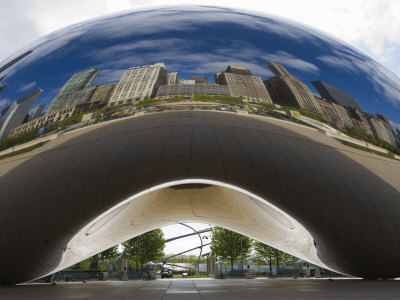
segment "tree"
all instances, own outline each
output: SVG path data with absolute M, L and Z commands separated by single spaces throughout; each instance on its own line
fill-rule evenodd
M 119 253 L 118 250 L 118 246 L 114 246 L 98 254 L 93 256 L 89 259 L 90 261 L 90 266 L 91 268 L 96 270 L 97 272 L 98 266 L 98 262 L 100 261 L 104 261 L 112 259 L 118 257 Z
M 146 262 L 154 260 L 160 260 L 164 256 L 164 252 L 165 240 L 164 235 L 161 229 L 157 229 L 152 231 L 145 233 L 123 243 L 124 248 L 125 246 L 124 254 L 129 258 L 135 259 L 138 263 L 140 269 L 140 273 L 142 273 L 142 265 Z
M 267 245 L 262 243 L 258 241 L 254 241 L 254 248 L 257 253 L 261 256 L 268 261 L 270 269 L 271 274 L 272 276 L 272 264 L 273 260 L 275 261 L 277 270 L 277 274 L 279 274 L 279 265 L 280 261 L 283 261 L 287 259 L 292 258 L 292 256 L 286 253 Z
M 236 259 L 242 255 L 244 257 L 249 254 L 252 246 L 252 240 L 248 237 L 242 235 L 238 233 L 219 227 L 214 227 L 212 232 L 211 241 L 211 245 L 210 247 L 213 252 L 222 259 L 230 260 L 231 264 L 231 271 L 233 271 L 233 263 Z

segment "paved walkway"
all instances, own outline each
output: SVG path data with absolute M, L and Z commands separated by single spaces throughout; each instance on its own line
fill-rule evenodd
M 8 287 L 0 287 L 0 299 L 10 300 L 19 299 L 36 299 L 40 300 L 55 299 L 121 300 L 134 299 L 143 299 L 148 300 L 157 299 L 170 300 L 215 299 L 222 300 L 226 299 L 230 300 L 247 299 L 255 300 L 260 299 L 320 299 L 324 298 L 333 299 L 382 299 L 393 298 L 400 299 L 400 281 L 372 281 L 339 279 L 331 281 L 324 279 L 317 280 L 313 279 L 275 279 L 271 280 L 261 279 L 247 280 L 243 279 L 209 280 L 205 279 L 185 280 L 178 279 L 170 280 L 165 280 L 151 281 L 136 281 L 120 282 L 116 281 L 79 283 L 59 283 L 53 287 L 47 284 L 26 284 Z

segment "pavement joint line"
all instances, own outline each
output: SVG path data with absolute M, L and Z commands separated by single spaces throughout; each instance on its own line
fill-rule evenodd
M 172 280 L 170 280 L 170 282 L 168 286 L 165 290 L 163 294 L 160 299 L 161 300 L 165 297 L 166 294 L 172 283 Z

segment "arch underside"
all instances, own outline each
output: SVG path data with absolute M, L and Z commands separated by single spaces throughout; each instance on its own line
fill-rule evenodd
M 300 223 L 273 205 L 262 199 L 238 188 L 219 182 L 201 179 L 189 179 L 164 184 L 129 198 L 92 221 L 81 230 L 71 239 L 60 263 L 56 270 L 60 270 L 92 256 L 97 253 L 136 236 L 156 228 L 171 224 L 186 222 L 195 222 L 215 225 L 227 228 L 268 244 L 296 256 L 321 266 L 326 267 L 318 258 L 316 249 L 311 235 Z
M 12 270 L 6 274 L 0 274 L 0 283 L 14 283 L 34 279 L 77 261 L 133 236 L 166 224 L 185 221 L 205 222 L 225 227 L 253 237 L 294 255 L 342 273 L 363 277 L 395 277 L 399 275 L 400 259 L 397 254 L 400 249 L 400 180 L 400 163 L 345 146 L 318 131 L 303 126 L 264 117 L 242 116 L 226 112 L 200 112 L 187 111 L 152 114 L 114 121 L 67 133 L 27 154 L 0 160 L 0 194 L 2 198 L 0 210 L 0 269 Z M 175 186 L 190 183 L 206 183 L 211 186 L 183 189 Z

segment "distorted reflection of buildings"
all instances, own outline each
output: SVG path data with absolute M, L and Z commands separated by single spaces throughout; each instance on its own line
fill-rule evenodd
M 87 102 L 71 106 L 54 111 L 48 111 L 43 115 L 33 119 L 13 129 L 9 133 L 10 137 L 29 131 L 35 128 L 45 126 L 57 121 L 61 121 L 78 113 L 103 106 L 107 105 L 109 102 L 112 94 L 117 84 L 109 84 L 105 85 L 90 87 L 95 90 L 88 99 Z
M 40 126 L 44 126 L 72 116 L 78 113 L 96 108 L 118 105 L 133 105 L 139 101 L 152 98 L 161 99 L 166 99 L 178 96 L 187 99 L 194 99 L 196 95 L 225 96 L 232 96 L 246 102 L 257 102 L 270 103 L 299 108 L 322 116 L 340 130 L 356 127 L 361 131 L 394 145 L 399 142 L 399 138 L 387 119 L 383 116 L 364 113 L 359 107 L 355 99 L 344 91 L 321 81 L 313 81 L 312 83 L 317 89 L 321 97 L 315 96 L 305 84 L 290 74 L 285 67 L 275 62 L 269 62 L 268 66 L 275 76 L 264 81 L 258 76 L 252 75 L 251 71 L 242 66 L 227 66 L 225 71 L 215 74 L 215 83 L 209 83 L 206 76 L 190 76 L 190 79 L 179 79 L 177 71 L 168 73 L 164 63 L 157 63 L 153 65 L 134 67 L 125 71 L 119 83 L 108 84 L 97 86 L 90 86 L 100 70 L 95 68 L 76 73 L 71 77 L 51 103 L 50 108 L 45 115 L 41 116 L 38 112 L 42 108 L 38 107 L 32 110 L 28 122 L 21 125 L 14 123 L 15 128 L 9 131 L 9 136 L 14 136 Z
M 100 71 L 99 69 L 95 68 L 90 69 L 76 73 L 72 76 L 62 88 L 59 93 L 50 104 L 48 111 L 53 112 L 64 109 L 69 107 L 87 102 L 90 97 L 96 88 L 90 86 Z
M 28 50 L 30 51 L 27 51 L 17 57 L 13 59 L 12 60 L 1 67 L 0 68 L 0 73 L 1 73 L 9 68 L 27 56 L 33 52 L 33 50 Z
M 117 86 L 116 82 L 115 84 L 109 84 L 98 86 L 96 86 L 96 88 L 91 96 L 87 101 L 90 106 L 100 107 L 108 105 L 109 102 Z
M 211 84 L 205 83 L 207 84 L 179 84 L 161 85 L 158 90 L 156 98 L 159 99 L 165 99 L 173 97 L 178 96 L 186 98 L 191 98 L 195 95 L 220 95 L 229 96 L 230 93 L 226 85 Z
M 21 124 L 26 116 L 29 110 L 42 92 L 42 90 L 38 88 L 25 95 L 14 102 L 8 110 L 5 116 L 4 116 L 0 130 L 0 140 L 7 138 L 10 131 L 11 130 Z
M 240 98 L 246 101 L 263 102 L 272 103 L 272 100 L 261 78 L 257 76 L 252 75 L 250 70 L 248 70 L 241 66 L 228 66 L 226 70 L 221 73 L 215 73 L 215 80 L 216 84 L 223 85 L 227 85 L 231 96 Z
M 370 135 L 374 135 L 372 131 L 369 123 L 365 117 L 363 112 L 357 109 L 356 109 L 349 107 L 347 110 L 352 121 L 354 127 L 358 128 L 359 130 L 364 132 Z
M 392 126 L 392 125 L 388 119 L 382 115 L 380 114 L 376 114 L 377 117 L 384 121 L 387 126 L 389 127 L 391 132 L 395 138 L 396 142 L 396 143 L 400 145 L 400 136 L 398 136 L 396 132 Z
M 7 87 L 5 84 L 4 86 L 0 86 L 0 93 Z M 1 77 L 0 78 L 0 82 L 2 82 L 6 77 L 6 75 L 5 75 Z
M 207 78 L 206 76 L 192 76 L 191 75 L 190 80 L 194 80 L 195 82 L 195 84 L 206 84 L 208 83 Z
M 275 76 L 271 78 L 264 82 L 267 87 L 269 92 L 271 96 L 278 104 L 304 109 L 308 111 L 322 115 L 322 111 L 320 107 L 316 101 L 314 96 L 310 90 L 306 85 L 296 78 L 291 75 L 284 67 L 277 63 L 273 62 L 269 62 L 268 66 Z
M 350 107 L 357 110 L 362 111 L 355 99 L 350 95 L 344 91 L 333 86 L 327 83 L 320 81 L 312 81 L 313 86 L 316 88 L 321 97 L 333 103 L 346 107 Z
M 378 117 L 371 114 L 364 113 L 364 115 L 370 126 L 372 132 L 374 136 L 393 145 L 397 144 L 396 143 L 396 140 L 391 128 L 391 126 L 389 127 L 386 123 L 385 121 Z
M 167 74 L 167 80 L 166 84 L 170 85 L 171 84 L 178 84 L 178 73 L 176 72 L 172 72 Z
M 124 73 L 115 90 L 112 96 L 109 104 L 110 106 L 117 105 L 131 104 L 135 101 L 139 101 L 155 97 L 159 86 L 166 83 L 167 79 L 167 72 L 164 63 L 157 63 L 153 65 L 136 67 L 134 67 L 129 69 Z
M 28 121 L 31 121 L 40 117 L 41 116 L 43 111 L 45 107 L 44 103 L 43 105 L 39 105 L 34 108 L 29 112 L 29 116 Z

